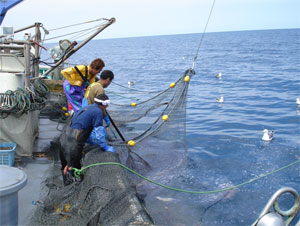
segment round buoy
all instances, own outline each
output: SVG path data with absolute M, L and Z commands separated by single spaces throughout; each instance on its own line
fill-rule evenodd
M 175 84 L 174 82 L 170 84 L 170 88 L 174 88 L 176 84 L 176 82 Z
M 184 80 L 185 82 L 189 82 L 190 80 L 190 76 L 185 76 Z
M 167 121 L 168 119 L 168 115 L 163 115 L 162 118 L 162 120 Z
M 68 213 L 71 206 L 69 203 L 66 203 L 64 206 L 64 210 L 67 214 Z
M 67 112 L 66 111 L 65 116 L 69 117 L 67 116 L 69 116 L 71 115 Z
M 67 111 L 67 108 L 66 107 L 62 107 L 63 112 L 64 111 Z
M 129 140 L 127 143 L 128 145 L 133 146 L 135 145 L 135 142 L 133 140 Z
M 135 107 L 136 105 L 135 101 L 134 103 L 133 101 L 131 104 L 132 107 Z

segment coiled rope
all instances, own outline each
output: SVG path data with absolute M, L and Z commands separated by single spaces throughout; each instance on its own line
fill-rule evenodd
M 4 93 L 0 93 L 0 119 L 3 119 L 7 117 L 11 114 L 14 113 L 16 117 L 19 117 L 25 113 L 36 110 L 41 110 L 45 105 L 47 95 L 49 91 L 47 87 L 40 78 L 31 80 L 32 90 L 28 88 L 23 89 L 19 88 L 14 91 L 9 90 Z
M 231 190 L 246 185 L 263 178 L 292 166 L 300 162 L 300 158 L 298 160 L 291 163 L 280 168 L 264 174 L 260 176 L 254 178 L 240 184 L 225 188 L 216 190 L 204 191 L 194 191 L 186 190 L 168 186 L 155 181 L 148 178 L 142 175 L 128 167 L 120 163 L 114 162 L 108 162 L 91 164 L 80 169 L 72 168 L 73 171 L 74 169 L 74 174 L 76 177 L 80 177 L 88 168 L 97 166 L 114 165 L 119 166 L 123 168 L 141 178 L 149 182 L 164 188 L 175 191 L 193 194 L 209 194 L 222 192 Z

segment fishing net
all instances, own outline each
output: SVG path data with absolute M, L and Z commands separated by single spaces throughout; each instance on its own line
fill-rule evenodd
M 42 201 L 38 202 L 38 207 L 29 225 L 152 225 L 150 218 L 143 208 L 136 196 L 134 184 L 130 181 L 126 172 L 117 166 L 103 167 L 92 167 L 87 170 L 82 180 L 73 182 L 71 185 L 63 187 L 60 183 L 60 164 L 53 166 L 53 170 L 45 182 L 46 195 Z M 118 156 L 115 154 L 102 152 L 98 147 L 93 147 L 83 160 L 83 166 L 101 162 L 118 162 Z M 112 177 L 117 179 L 112 181 Z
M 59 92 L 50 92 L 48 96 L 48 98 L 44 108 L 40 111 L 40 118 L 46 118 L 51 120 L 52 121 L 61 123 L 65 123 L 68 119 L 68 115 L 69 116 L 66 106 L 67 108 L 67 99 L 65 95 L 63 93 Z
M 147 202 L 144 207 L 145 197 L 154 195 L 160 192 L 161 188 L 144 180 L 136 174 L 128 171 L 119 165 L 91 165 L 109 162 L 120 163 L 151 179 L 166 184 L 176 175 L 180 174 L 180 167 L 185 164 L 186 150 L 185 134 L 186 98 L 190 77 L 195 73 L 190 68 L 176 81 L 163 91 L 145 91 L 124 87 L 124 92 L 120 89 L 116 92 L 106 92 L 113 103 L 107 109 L 113 125 L 107 131 L 109 144 L 114 146 L 116 153 L 102 152 L 99 147 L 87 144 L 84 148 L 85 155 L 82 161 L 82 168 L 87 167 L 83 175 L 70 185 L 63 187 L 60 164 L 57 160 L 44 183 L 44 192 L 29 225 L 153 225 L 153 221 L 147 210 Z M 50 153 L 56 153 L 54 159 L 58 160 L 58 152 L 71 151 L 75 143 L 72 132 L 67 123 L 61 135 L 52 142 L 49 149 Z
M 177 168 L 185 159 L 186 144 L 185 140 L 186 100 L 186 96 L 188 89 L 188 80 L 195 72 L 190 69 L 185 72 L 182 76 L 165 90 L 161 91 L 144 91 L 133 89 L 128 89 L 123 92 L 113 93 L 108 93 L 111 100 L 119 99 L 120 104 L 112 102 L 108 109 L 109 114 L 119 130 L 119 132 L 113 127 L 108 131 L 110 144 L 119 149 L 121 161 L 127 164 L 131 168 L 148 175 L 156 175 L 159 170 L 162 176 L 164 170 L 169 171 Z M 131 96 L 136 99 L 128 100 Z M 123 103 L 128 102 L 128 105 Z

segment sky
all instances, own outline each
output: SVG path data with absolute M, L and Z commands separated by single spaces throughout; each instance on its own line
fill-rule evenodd
M 36 22 L 42 22 L 45 28 L 50 29 L 83 22 L 99 18 L 116 18 L 116 22 L 100 34 L 102 38 L 114 38 L 176 34 L 199 33 L 203 32 L 214 0 L 25 0 L 7 12 L 1 26 L 11 26 L 15 29 L 23 28 Z M 206 32 L 212 32 L 273 29 L 300 28 L 300 0 L 216 0 L 212 14 L 208 24 Z

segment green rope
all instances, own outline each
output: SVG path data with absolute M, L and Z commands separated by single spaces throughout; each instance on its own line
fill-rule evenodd
M 115 165 L 120 166 L 125 169 L 134 174 L 149 182 L 157 185 L 170 190 L 187 193 L 196 194 L 209 194 L 221 192 L 231 190 L 253 182 L 257 180 L 261 179 L 274 173 L 278 172 L 287 168 L 299 162 L 300 162 L 300 159 L 296 161 L 278 169 L 265 174 L 242 183 L 234 186 L 222 189 L 217 190 L 205 191 L 191 191 L 172 187 L 162 184 L 145 177 L 137 172 L 131 169 L 120 163 L 114 162 L 97 163 L 89 165 L 80 169 L 72 168 L 73 171 L 74 169 L 74 174 L 76 177 L 80 177 L 80 175 L 84 173 L 85 170 L 91 167 L 98 166 L 111 165 Z

